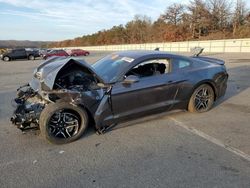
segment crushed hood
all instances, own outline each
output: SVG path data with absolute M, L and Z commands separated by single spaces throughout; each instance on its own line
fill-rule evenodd
M 40 90 L 39 85 L 45 85 L 46 88 L 52 90 L 53 88 L 56 77 L 60 70 L 69 63 L 75 63 L 81 66 L 86 69 L 87 69 L 87 71 L 95 77 L 98 81 L 99 82 L 103 83 L 103 79 L 99 76 L 96 73 L 92 67 L 88 63 L 83 60 L 70 58 L 60 57 L 53 57 L 44 62 L 40 65 L 38 67 L 34 72 L 34 76 L 31 82 L 29 83 L 31 87 L 35 90 Z

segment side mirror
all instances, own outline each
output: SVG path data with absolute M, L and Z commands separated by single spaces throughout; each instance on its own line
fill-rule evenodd
M 137 76 L 133 75 L 130 75 L 124 79 L 123 83 L 126 84 L 131 84 L 139 81 L 139 78 Z

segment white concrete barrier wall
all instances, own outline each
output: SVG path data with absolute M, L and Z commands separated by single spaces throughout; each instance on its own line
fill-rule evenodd
M 209 53 L 212 52 L 250 52 L 250 38 L 247 38 L 243 39 L 234 39 L 220 40 L 198 41 L 175 42 L 154 43 L 136 44 L 111 45 L 95 46 L 70 47 L 66 48 L 69 49 L 78 48 L 91 51 L 111 51 L 132 50 L 153 50 L 158 47 L 159 47 L 161 51 L 178 52 L 190 52 L 190 49 L 196 47 L 203 47 L 205 52 Z

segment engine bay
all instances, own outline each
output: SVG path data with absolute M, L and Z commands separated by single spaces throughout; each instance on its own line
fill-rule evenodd
M 94 76 L 83 68 L 79 66 L 75 65 L 70 65 L 68 66 L 67 66 L 60 71 L 57 76 L 53 87 L 54 90 L 63 89 L 72 90 L 76 90 L 81 92 L 91 90 L 97 87 L 97 81 Z

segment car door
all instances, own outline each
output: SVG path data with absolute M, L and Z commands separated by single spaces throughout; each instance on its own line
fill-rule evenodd
M 65 51 L 61 50 L 58 51 L 58 56 L 67 56 L 67 53 Z
M 111 94 L 112 108 L 114 117 L 118 122 L 121 121 L 145 115 L 150 113 L 164 111 L 169 110 L 173 103 L 177 90 L 176 82 L 179 82 L 177 75 L 173 74 L 169 71 L 169 65 L 168 67 L 168 71 L 163 73 L 140 77 L 138 81 L 130 84 L 127 84 L 122 81 L 115 84 L 113 86 Z
M 25 49 L 20 49 L 19 53 L 20 57 L 20 59 L 26 59 L 27 57 L 27 53 Z
M 26 58 L 26 51 L 23 49 L 16 49 L 18 50 L 14 50 L 14 58 L 17 59 L 22 59 Z
M 20 50 L 12 50 L 12 54 L 11 54 L 13 59 L 19 59 L 19 54 L 20 56 L 19 51 Z
M 65 56 L 64 52 L 61 50 L 58 51 L 58 56 Z

